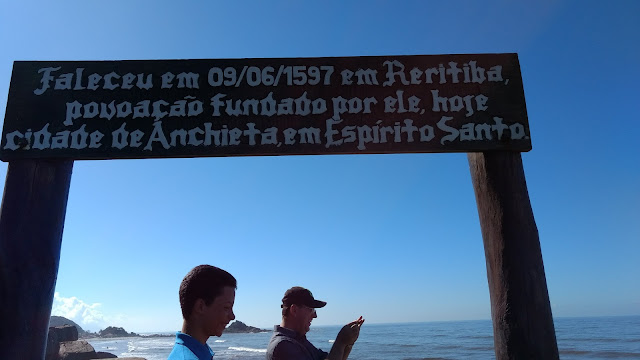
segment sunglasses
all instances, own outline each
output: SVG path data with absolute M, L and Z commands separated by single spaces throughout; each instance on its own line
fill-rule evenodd
M 311 307 L 309 307 L 305 305 L 300 305 L 303 307 L 310 310 L 312 313 L 316 313 L 316 309 Z

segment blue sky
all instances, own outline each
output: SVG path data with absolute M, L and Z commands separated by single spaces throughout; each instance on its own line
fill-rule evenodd
M 53 312 L 70 317 L 92 331 L 112 325 L 139 332 L 177 330 L 182 325 L 177 293 L 181 278 L 194 266 L 205 262 L 227 269 L 239 280 L 235 308 L 237 318 L 253 326 L 268 327 L 280 322 L 280 300 L 287 287 L 300 284 L 328 303 L 313 324 L 341 324 L 363 315 L 369 323 L 490 318 L 490 311 L 484 252 L 466 154 L 412 154 L 408 155 L 356 155 L 76 161 L 71 184 Z M 199 2 L 124 1 L 0 2 L 0 114 L 3 119 L 13 60 L 85 60 L 295 57 L 518 52 L 522 71 L 533 149 L 522 154 L 531 201 L 539 231 L 553 316 L 640 315 L 640 162 L 638 100 L 640 52 L 640 3 L 633 1 L 539 1 L 532 5 L 511 1 L 424 1 L 316 2 L 273 1 Z M 7 163 L 0 163 L 0 172 L 6 173 Z

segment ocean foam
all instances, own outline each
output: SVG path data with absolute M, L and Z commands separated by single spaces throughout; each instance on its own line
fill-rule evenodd
M 267 349 L 257 349 L 245 347 L 230 347 L 227 349 L 232 350 L 248 352 L 265 353 L 266 353 Z

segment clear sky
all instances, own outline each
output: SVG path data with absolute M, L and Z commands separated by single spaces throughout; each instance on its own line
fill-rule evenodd
M 178 330 L 182 324 L 177 291 L 182 278 L 194 265 L 209 263 L 230 271 L 238 280 L 235 310 L 237 319 L 254 326 L 270 327 L 280 321 L 280 300 L 285 290 L 294 285 L 309 287 L 317 298 L 328 301 L 313 324 L 343 324 L 362 315 L 371 323 L 491 318 L 482 238 L 466 154 L 414 154 L 410 155 L 349 155 L 86 161 L 75 161 L 67 210 L 53 314 L 67 316 L 92 331 L 111 325 L 138 332 Z M 4 118 L 12 65 L 14 60 L 96 60 L 351 56 L 518 52 L 520 61 L 534 150 L 522 154 L 530 197 L 539 232 L 553 316 L 640 315 L 640 161 L 638 101 L 640 77 L 640 1 L 535 1 L 528 5 L 515 1 L 326 1 L 313 3 L 290 1 L 169 2 L 163 1 L 1 1 L 0 6 L 0 118 Z M 0 171 L 5 175 L 8 164 L 0 163 Z

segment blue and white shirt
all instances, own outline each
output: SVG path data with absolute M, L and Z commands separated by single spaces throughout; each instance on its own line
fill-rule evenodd
M 212 360 L 214 353 L 210 347 L 206 344 L 203 344 L 194 338 L 184 333 L 178 332 L 176 336 L 175 344 L 167 360 Z

